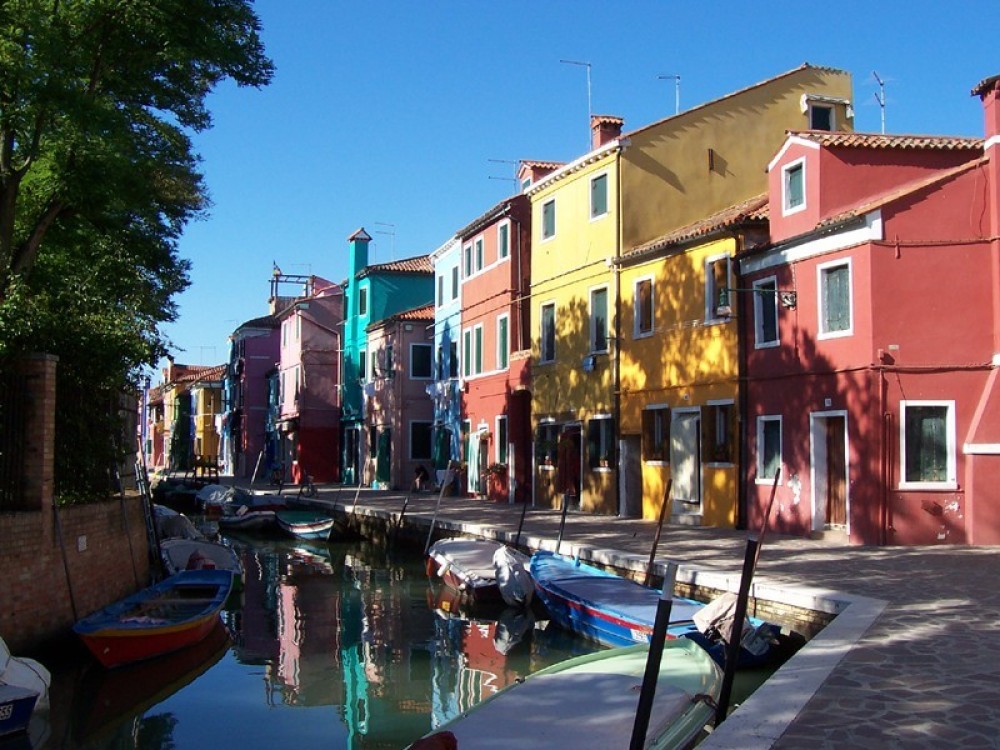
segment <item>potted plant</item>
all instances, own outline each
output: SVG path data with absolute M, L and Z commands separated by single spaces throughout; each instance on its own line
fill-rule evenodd
M 495 462 L 488 465 L 485 471 L 485 475 L 488 497 L 494 501 L 502 501 L 506 500 L 507 492 L 507 485 L 508 465 Z

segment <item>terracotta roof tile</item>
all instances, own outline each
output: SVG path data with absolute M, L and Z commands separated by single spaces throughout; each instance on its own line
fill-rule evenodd
M 670 246 L 703 237 L 744 224 L 753 223 L 759 224 L 768 220 L 768 195 L 764 193 L 724 209 L 706 218 L 677 229 L 632 249 L 623 254 L 623 259 L 633 259 L 665 249 Z
M 595 115 L 591 115 L 591 124 L 601 124 L 606 123 L 620 125 L 624 123 L 624 119 L 618 116 L 594 114 Z
M 221 380 L 224 376 L 228 368 L 227 363 L 213 366 L 189 366 L 189 371 L 176 379 L 176 383 L 194 383 L 202 381 Z
M 544 169 L 557 169 L 565 165 L 566 162 L 547 161 L 535 160 L 527 160 L 523 159 L 519 162 L 521 167 Z
M 403 311 L 393 316 L 395 319 L 403 321 L 434 321 L 434 305 L 431 303 L 429 304 Z
M 883 149 L 924 150 L 981 150 L 983 146 L 983 139 L 979 138 L 926 135 L 902 135 L 828 131 L 788 131 L 788 135 L 807 139 L 825 147 Z
M 271 315 L 264 316 L 249 320 L 243 323 L 234 330 L 238 331 L 245 328 L 269 328 L 271 329 L 278 328 L 280 324 L 276 317 Z
M 518 200 L 527 201 L 526 197 L 520 194 L 505 199 L 496 204 L 483 214 L 475 219 L 457 232 L 456 237 L 463 239 L 477 232 L 494 220 L 509 213 L 511 209 Z
M 433 269 L 428 255 L 423 255 L 396 261 L 392 261 L 385 263 L 368 265 L 357 274 L 359 278 L 369 275 L 374 272 L 393 273 L 420 273 L 433 274 Z
M 974 96 L 980 96 L 992 87 L 998 81 L 1000 81 L 1000 75 L 995 75 L 984 79 L 975 86 L 970 93 Z

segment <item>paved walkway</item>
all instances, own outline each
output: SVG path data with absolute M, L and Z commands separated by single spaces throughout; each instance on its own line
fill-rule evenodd
M 1000 547 L 855 547 L 770 535 L 764 539 L 753 595 L 839 614 L 833 620 L 699 746 L 701 750 L 768 748 L 824 750 L 828 748 L 1000 748 Z M 657 563 L 678 562 L 678 579 L 736 591 L 746 543 L 745 532 L 666 525 L 659 542 Z M 643 570 L 655 532 L 655 522 L 571 513 L 567 516 L 561 551 L 604 563 Z M 520 518 L 520 508 L 446 496 L 440 503 L 436 524 L 449 529 L 512 541 Z M 403 506 L 404 494 L 366 490 L 341 489 L 321 487 L 315 503 L 347 513 L 394 518 Z M 528 547 L 554 549 L 560 522 L 559 512 L 529 509 L 520 542 Z M 406 514 L 407 523 L 428 529 L 438 503 L 437 494 L 411 497 Z

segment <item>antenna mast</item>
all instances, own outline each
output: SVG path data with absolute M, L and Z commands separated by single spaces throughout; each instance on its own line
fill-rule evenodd
M 676 74 L 665 74 L 657 76 L 658 80 L 673 79 L 675 83 L 675 114 L 679 114 L 680 108 L 680 88 L 681 76 Z
M 379 234 L 390 235 L 390 261 L 394 261 L 395 257 L 395 225 L 391 223 L 379 222 L 374 222 L 375 225 L 390 228 L 386 230 L 374 230 L 374 233 Z
M 881 133 L 884 135 L 886 131 L 885 106 L 886 105 L 885 94 L 885 88 L 883 80 L 879 76 L 876 71 L 873 70 L 873 75 L 879 86 L 880 91 L 873 94 L 880 107 L 881 113 Z
M 560 63 L 575 65 L 585 67 L 587 75 L 587 97 L 588 101 L 587 142 L 587 150 L 590 150 L 591 137 L 590 134 L 590 123 L 593 113 L 592 109 L 591 88 L 591 63 L 587 62 L 561 59 Z

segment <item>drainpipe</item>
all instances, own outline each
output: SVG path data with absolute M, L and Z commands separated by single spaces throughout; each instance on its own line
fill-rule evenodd
M 749 387 L 748 366 L 748 357 L 746 341 L 747 335 L 742 308 L 737 304 L 736 326 L 737 340 L 737 410 L 739 417 L 737 472 L 737 504 L 735 522 L 735 528 L 740 529 L 747 528 L 749 524 L 747 467 L 748 463 L 749 400 L 745 391 Z M 740 258 L 745 250 L 744 235 L 734 232 L 733 237 L 736 245 L 735 258 Z M 733 265 L 735 272 L 735 284 L 738 289 L 744 287 L 738 259 Z
M 622 154 L 628 143 L 628 139 L 619 139 L 620 144 L 616 160 L 616 177 L 617 185 L 616 208 L 616 242 L 612 267 L 614 287 L 614 353 L 612 361 L 613 379 L 614 448 L 613 452 L 614 468 L 614 489 L 618 515 L 623 515 L 624 508 L 621 495 L 622 477 L 621 453 L 620 449 L 621 433 L 621 398 L 620 351 L 621 329 L 621 285 L 620 280 L 621 268 L 620 264 L 622 241 Z M 640 517 L 642 512 L 640 500 Z

